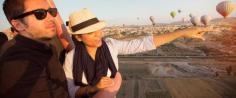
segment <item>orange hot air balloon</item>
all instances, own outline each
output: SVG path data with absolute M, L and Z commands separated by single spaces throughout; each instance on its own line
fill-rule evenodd
M 233 2 L 229 1 L 222 1 L 224 2 L 220 2 L 216 7 L 217 12 L 223 16 L 225 18 L 234 10 L 234 6 Z
M 64 49 L 66 49 L 68 51 L 72 50 L 74 47 L 73 41 L 72 40 L 68 33 L 68 32 L 65 25 L 62 20 L 61 15 L 60 17 L 59 12 L 57 16 L 55 19 L 56 19 L 57 29 L 57 34 L 60 41 Z M 53 1 L 54 0 L 47 0 L 47 1 L 49 5 L 49 6 L 54 8 L 56 7 Z

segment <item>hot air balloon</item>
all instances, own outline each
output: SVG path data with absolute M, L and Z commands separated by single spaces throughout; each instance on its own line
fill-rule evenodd
M 191 19 L 194 15 L 190 13 L 189 16 Z
M 204 25 L 208 25 L 211 19 L 211 17 L 207 15 L 203 15 L 202 17 L 201 15 L 201 21 Z
M 138 18 L 137 16 L 137 20 L 140 20 L 139 16 Z
M 179 13 L 181 13 L 183 11 L 179 9 L 178 12 Z
M 200 17 L 196 16 L 193 16 L 190 20 L 191 23 L 195 26 L 200 25 L 201 21 L 200 23 Z
M 153 26 L 155 26 L 156 22 L 155 24 L 155 20 L 154 16 L 150 16 L 149 18 L 152 23 Z
M 173 19 L 176 15 L 176 12 L 174 11 L 173 10 L 170 14 Z
M 229 1 L 222 1 L 224 2 L 220 2 L 216 7 L 217 12 L 223 16 L 225 18 L 234 10 L 234 6 L 233 2 Z

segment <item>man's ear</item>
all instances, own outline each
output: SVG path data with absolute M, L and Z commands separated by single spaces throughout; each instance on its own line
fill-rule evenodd
M 13 28 L 20 32 L 25 30 L 25 25 L 19 20 L 13 20 L 15 19 L 11 20 L 11 25 L 12 23 Z

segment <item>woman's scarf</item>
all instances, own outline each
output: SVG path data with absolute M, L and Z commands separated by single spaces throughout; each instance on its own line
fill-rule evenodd
M 111 72 L 111 78 L 114 78 L 117 71 L 117 70 L 114 63 L 112 58 L 108 47 L 106 43 L 102 39 L 102 45 L 99 47 L 98 48 L 96 52 L 95 61 L 94 61 L 88 53 L 84 43 L 81 41 L 77 41 L 75 37 L 73 35 L 72 38 L 73 42 L 74 40 L 75 46 L 75 51 L 73 61 L 73 76 L 75 85 L 81 86 L 85 86 L 89 85 L 94 86 L 99 82 L 102 77 L 107 76 L 107 72 L 109 68 Z M 87 80 L 88 84 L 84 84 L 82 81 L 82 77 L 83 71 Z

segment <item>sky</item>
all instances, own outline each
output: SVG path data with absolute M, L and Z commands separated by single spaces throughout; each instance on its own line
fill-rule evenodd
M 70 14 L 71 13 L 75 11 L 79 10 L 83 8 L 87 8 L 93 12 L 100 20 L 104 20 L 108 22 L 108 26 L 121 25 L 125 24 L 126 25 L 144 25 L 151 24 L 151 23 L 149 19 L 150 15 L 155 17 L 155 22 L 158 23 L 168 23 L 176 21 L 180 21 L 183 17 L 188 19 L 190 13 L 196 16 L 208 15 L 212 17 L 213 18 L 223 18 L 217 13 L 216 9 L 216 5 L 222 1 L 225 1 L 223 0 L 54 0 L 55 3 L 63 20 L 63 21 L 67 21 Z M 2 8 L 2 4 L 4 0 L 0 0 L 0 8 L 1 6 L 0 15 L 0 31 L 4 29 L 9 27 L 9 25 L 3 12 Z M 173 19 L 170 15 L 171 10 L 172 11 L 176 11 L 177 13 L 177 10 L 181 10 L 182 12 L 176 15 L 177 16 Z M 236 6 L 234 10 L 230 15 L 230 17 L 236 17 Z M 230 0 L 235 3 L 236 1 L 236 0 Z

